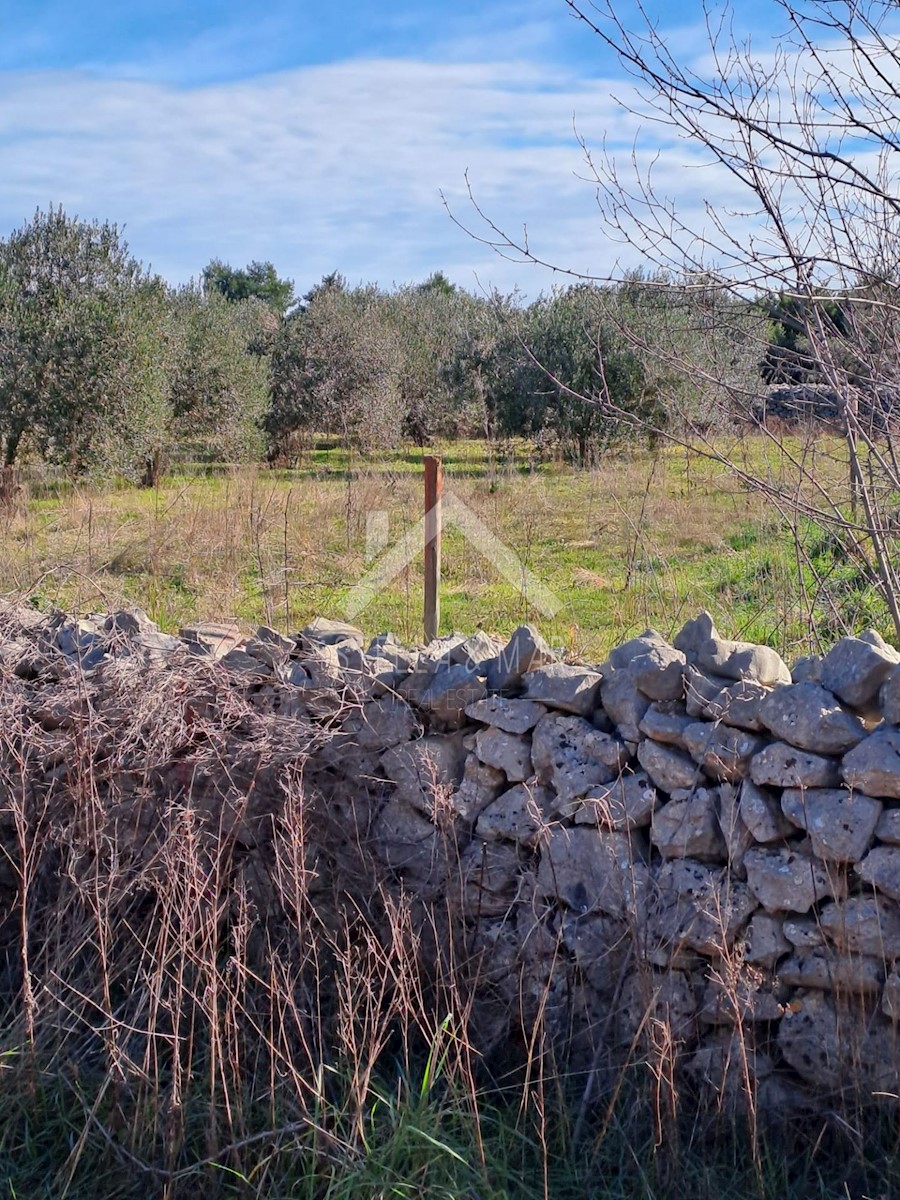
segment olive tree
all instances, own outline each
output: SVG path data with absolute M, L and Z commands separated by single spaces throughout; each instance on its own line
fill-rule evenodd
M 402 435 L 401 355 L 397 331 L 389 319 L 383 293 L 371 286 L 348 289 L 340 277 L 331 277 L 311 293 L 301 311 L 289 316 L 276 338 L 271 364 L 271 407 L 267 420 L 273 455 L 291 458 L 313 433 L 337 434 L 343 445 L 367 451 L 395 445 Z
M 0 428 L 5 464 L 14 464 L 24 440 L 50 461 L 62 463 L 74 472 L 118 470 L 140 475 L 166 431 L 168 396 L 166 373 L 169 336 L 164 285 L 132 257 L 116 225 L 69 218 L 61 207 L 38 213 L 0 244 Z

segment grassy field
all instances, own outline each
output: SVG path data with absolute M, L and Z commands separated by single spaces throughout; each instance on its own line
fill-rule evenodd
M 669 634 L 701 608 L 709 608 L 725 633 L 773 644 L 789 656 L 871 623 L 889 632 L 882 602 L 837 551 L 827 532 L 807 520 L 791 521 L 740 479 L 743 471 L 776 480 L 790 478 L 789 458 L 758 438 L 716 447 L 734 461 L 737 471 L 679 449 L 611 456 L 597 471 L 529 461 L 523 446 L 498 459 L 481 442 L 444 445 L 445 484 L 558 598 L 562 606 L 552 619 L 541 614 L 452 526 L 445 531 L 441 629 L 508 631 L 525 619 L 538 623 L 552 645 L 589 659 L 600 659 L 610 646 L 650 624 Z M 350 458 L 337 449 L 322 448 L 295 472 L 247 468 L 171 476 L 156 490 L 59 485 L 38 487 L 17 511 L 3 515 L 0 543 L 0 590 L 79 612 L 139 604 L 167 630 L 194 619 L 236 616 L 248 629 L 260 622 L 295 631 L 316 615 L 345 618 L 350 588 L 372 565 L 373 536 L 391 543 L 413 529 L 422 513 L 422 450 L 401 451 L 375 459 Z M 390 628 L 409 642 L 422 638 L 422 565 L 417 558 L 355 618 L 371 634 Z M 844 469 L 824 438 L 809 465 L 823 479 Z

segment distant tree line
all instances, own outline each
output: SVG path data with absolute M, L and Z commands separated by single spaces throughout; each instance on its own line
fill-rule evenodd
M 529 438 L 542 450 L 587 465 L 617 440 L 667 432 L 675 419 L 711 429 L 734 416 L 768 375 L 802 364 L 803 346 L 792 344 L 789 305 L 731 300 L 696 281 L 636 276 L 613 288 L 576 284 L 524 304 L 516 296 L 474 296 L 435 273 L 423 283 L 384 290 L 373 284 L 351 286 L 338 273 L 327 276 L 300 299 L 271 263 L 253 262 L 241 270 L 214 259 L 193 283 L 174 289 L 134 259 L 115 224 L 81 221 L 51 207 L 0 242 L 0 451 L 4 465 L 35 459 L 62 465 L 74 474 L 121 474 L 152 485 L 175 457 L 296 463 L 315 437 L 328 435 L 364 452 L 442 437 Z

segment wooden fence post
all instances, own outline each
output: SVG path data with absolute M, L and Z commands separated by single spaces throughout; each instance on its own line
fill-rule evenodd
M 440 623 L 440 594 L 442 515 L 441 510 L 443 486 L 442 459 L 435 456 L 424 456 L 425 482 L 425 570 L 424 593 L 424 630 L 426 643 L 437 637 Z

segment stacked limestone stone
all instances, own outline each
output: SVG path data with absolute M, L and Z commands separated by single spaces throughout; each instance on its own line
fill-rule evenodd
M 900 656 L 875 633 L 843 639 L 823 658 L 802 660 L 792 674 L 774 650 L 720 638 L 707 613 L 686 625 L 671 644 L 652 630 L 618 648 L 597 668 L 560 663 L 533 628 L 522 626 L 505 645 L 483 634 L 445 639 L 411 651 L 386 634 L 369 643 L 350 625 L 320 621 L 291 638 L 265 628 L 248 640 L 234 625 L 196 625 L 171 638 L 137 612 L 84 620 L 23 614 L 4 613 L 3 670 L 21 691 L 23 711 L 43 737 L 82 721 L 59 682 L 74 670 L 83 681 L 79 703 L 108 716 L 119 663 L 136 660 L 153 669 L 190 661 L 208 663 L 224 686 L 282 729 L 285 747 L 301 743 L 317 790 L 390 881 L 445 916 L 481 981 L 473 1013 L 473 1034 L 485 1050 L 527 1033 L 539 1016 L 551 1033 L 590 1050 L 597 1063 L 664 1041 L 696 1081 L 741 1092 L 749 1072 L 769 1103 L 800 1102 L 854 1085 L 873 1093 L 897 1091 L 900 954 Z M 265 786 L 253 775 L 254 803 L 227 827 L 248 866 L 261 867 L 279 810 L 277 775 L 269 765 Z M 172 769 L 188 788 L 204 777 L 186 769 L 183 753 Z M 329 859 L 324 848 L 310 857 L 310 872 L 324 877 Z M 224 827 L 207 796 L 211 823 Z M 207 707 L 226 704 L 218 691 Z

